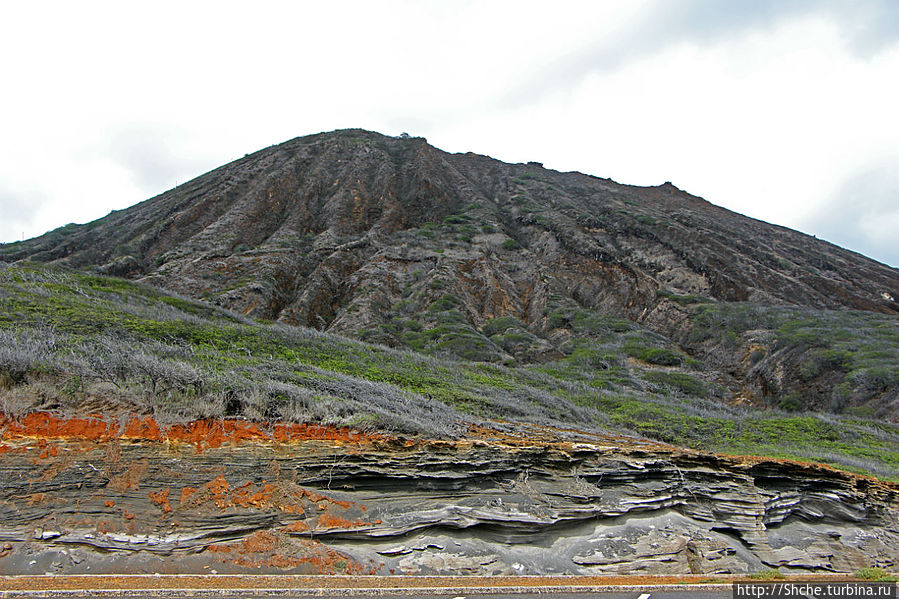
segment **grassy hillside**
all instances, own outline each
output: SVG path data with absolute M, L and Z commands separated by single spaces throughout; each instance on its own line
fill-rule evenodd
M 891 478 L 899 478 L 899 427 L 861 417 L 792 413 L 775 409 L 763 411 L 725 405 L 712 373 L 662 338 L 628 321 L 564 307 L 546 316 L 584 333 L 567 344 L 564 357 L 541 364 L 519 367 L 450 359 L 415 325 L 398 331 L 434 355 L 393 349 L 301 328 L 256 321 L 202 303 L 183 299 L 140 284 L 45 266 L 0 264 L 0 408 L 13 418 L 40 409 L 69 414 L 152 414 L 163 423 L 218 416 L 322 422 L 414 434 L 446 436 L 462 433 L 466 423 L 494 419 L 634 433 L 671 443 L 717 451 L 809 459 Z M 532 342 L 515 319 L 497 319 L 475 333 L 495 344 Z M 447 297 L 430 308 L 436 325 L 452 330 L 454 301 Z M 710 336 L 720 320 L 708 319 Z M 802 331 L 784 322 L 787 331 Z
M 691 328 L 683 343 L 695 354 L 709 356 L 714 354 L 730 356 L 734 362 L 730 366 L 744 380 L 764 390 L 769 404 L 790 411 L 797 411 L 811 406 L 820 410 L 886 419 L 895 415 L 899 406 L 899 317 L 851 310 L 816 310 L 794 306 L 767 306 L 749 303 L 710 303 L 694 306 L 691 315 Z

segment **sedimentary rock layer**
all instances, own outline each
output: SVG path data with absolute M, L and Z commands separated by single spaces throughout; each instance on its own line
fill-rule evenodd
M 899 564 L 899 486 L 823 467 L 779 460 L 712 455 L 624 438 L 590 437 L 561 431 L 527 430 L 527 435 L 478 429 L 459 440 L 405 439 L 323 427 L 206 420 L 165 429 L 149 419 L 114 423 L 95 418 L 65 420 L 46 414 L 32 414 L 17 422 L 0 421 L 0 568 L 5 572 L 114 572 L 118 571 L 205 572 L 279 571 L 300 573 L 515 574 L 686 573 L 739 573 L 771 567 L 810 571 L 849 571 L 874 564 L 890 567 Z

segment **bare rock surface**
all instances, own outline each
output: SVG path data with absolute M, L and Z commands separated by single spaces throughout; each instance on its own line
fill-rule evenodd
M 75 427 L 51 416 L 31 415 L 25 423 L 4 422 L 0 460 L 0 565 L 5 573 L 272 571 L 303 573 L 508 574 L 690 574 L 740 573 L 772 567 L 801 572 L 848 572 L 874 563 L 889 568 L 899 564 L 899 487 L 815 465 L 769 459 L 720 456 L 616 437 L 592 437 L 549 431 L 541 436 L 474 430 L 464 439 L 436 441 L 397 438 L 321 428 L 300 438 L 248 423 L 207 423 L 178 433 L 147 434 L 153 427 L 98 425 Z M 219 425 L 226 435 L 209 435 Z

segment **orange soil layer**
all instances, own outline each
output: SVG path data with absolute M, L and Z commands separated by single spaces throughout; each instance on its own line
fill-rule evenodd
M 686 575 L 682 576 L 471 576 L 360 576 L 220 575 L 88 576 L 12 576 L 0 577 L 0 591 L 35 590 L 168 589 L 246 589 L 269 588 L 285 589 L 294 588 L 447 588 L 559 587 L 576 586 L 580 587 L 697 584 L 727 584 L 738 581 L 760 582 L 737 576 Z M 787 575 L 784 581 L 821 581 L 834 582 L 859 580 L 849 575 Z
M 220 554 L 219 559 L 224 562 L 228 562 L 247 568 L 273 567 L 286 569 L 306 566 L 311 574 L 322 574 L 333 575 L 339 572 L 346 573 L 374 575 L 379 566 L 373 566 L 366 571 L 362 564 L 348 556 L 325 545 L 318 541 L 309 539 L 295 539 L 288 545 L 281 535 L 268 531 L 257 531 L 238 543 L 210 545 L 206 550 L 211 553 Z
M 294 515 L 305 515 L 308 510 L 310 519 L 319 513 L 315 526 L 325 529 L 332 528 L 355 528 L 380 524 L 380 519 L 369 523 L 360 519 L 349 520 L 330 510 L 346 511 L 357 505 L 360 512 L 366 512 L 366 506 L 347 501 L 337 499 L 303 488 L 285 489 L 281 486 L 263 480 L 258 486 L 251 481 L 246 481 L 235 487 L 231 487 L 223 475 L 219 476 L 199 487 L 183 487 L 180 492 L 172 496 L 169 487 L 147 493 L 149 500 L 161 508 L 164 514 L 173 511 L 170 497 L 180 497 L 178 507 L 189 505 L 195 507 L 212 505 L 222 510 L 232 507 L 253 508 L 264 510 L 275 509 Z M 289 530 L 296 532 L 306 530 L 309 523 L 295 522 Z M 308 502 L 308 507 L 303 506 L 304 501 Z
M 262 424 L 238 420 L 199 420 L 188 423 L 162 427 L 151 417 L 139 418 L 133 417 L 122 424 L 99 417 L 73 418 L 68 419 L 45 413 L 31 413 L 16 421 L 0 415 L 0 438 L 8 439 L 21 438 L 64 439 L 86 440 L 102 442 L 116 439 L 183 443 L 193 445 L 199 451 L 218 447 L 227 444 L 278 442 L 283 443 L 310 440 L 322 440 L 355 443 L 390 439 L 384 435 L 363 433 L 346 428 L 319 425 L 282 422 Z M 0 452 L 9 451 L 8 447 L 0 444 Z
M 866 480 L 886 488 L 899 490 L 899 483 L 837 469 L 826 464 L 788 459 L 757 456 L 718 454 L 623 436 L 603 434 L 590 434 L 573 430 L 533 426 L 524 431 L 513 433 L 477 426 L 470 427 L 466 439 L 455 441 L 421 440 L 406 440 L 385 434 L 365 433 L 348 428 L 302 423 L 282 422 L 260 423 L 230 419 L 205 419 L 163 428 L 152 417 L 130 418 L 123 425 L 100 416 L 77 418 L 64 418 L 45 412 L 35 412 L 16 420 L 0 415 L 0 440 L 38 439 L 45 444 L 48 439 L 102 442 L 116 440 L 180 443 L 192 445 L 198 453 L 226 445 L 261 443 L 290 443 L 314 440 L 356 444 L 399 441 L 407 447 L 420 443 L 458 445 L 480 440 L 510 447 L 551 446 L 562 451 L 576 451 L 581 442 L 594 443 L 606 449 L 688 455 L 711 455 L 736 467 L 748 467 L 762 463 L 792 464 L 834 474 L 850 480 Z M 560 440 L 558 432 L 573 431 L 582 437 L 580 441 Z M 55 448 L 42 446 L 41 458 L 55 457 L 59 451 Z M 0 454 L 23 450 L 0 442 Z

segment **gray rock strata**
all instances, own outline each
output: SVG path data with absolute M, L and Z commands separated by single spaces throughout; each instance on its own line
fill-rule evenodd
M 821 467 L 764 459 L 731 458 L 650 445 L 619 446 L 612 442 L 512 442 L 490 439 L 434 442 L 381 439 L 351 442 L 313 440 L 286 444 L 227 445 L 199 452 L 194 446 L 170 442 L 5 439 L 0 460 L 0 569 L 5 573 L 126 571 L 223 571 L 354 572 L 424 574 L 704 574 L 741 573 L 768 568 L 820 572 L 843 572 L 874 565 L 893 568 L 899 564 L 899 489 L 894 485 Z

